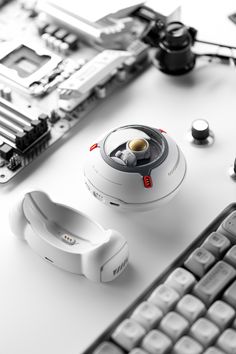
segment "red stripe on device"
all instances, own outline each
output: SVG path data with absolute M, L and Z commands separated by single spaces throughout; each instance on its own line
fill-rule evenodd
M 147 175 L 145 176 L 143 176 L 143 181 L 145 189 L 146 188 L 152 188 L 152 184 L 153 185 L 151 176 Z

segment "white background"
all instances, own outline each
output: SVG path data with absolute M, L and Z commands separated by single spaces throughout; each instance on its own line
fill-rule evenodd
M 236 72 L 234 68 L 213 65 L 204 67 L 182 77 L 169 77 L 152 68 L 123 90 L 113 95 L 82 121 L 71 136 L 45 153 L 22 173 L 11 183 L 0 187 L 0 353 L 9 354 L 77 354 L 83 351 L 138 294 L 194 239 L 223 208 L 236 199 L 236 184 L 228 177 L 228 169 L 235 159 L 236 105 Z M 130 123 L 139 123 L 165 129 L 178 143 L 186 156 L 188 167 L 187 178 L 179 194 L 168 204 L 152 212 L 127 214 L 105 207 L 90 195 L 83 183 L 83 163 L 89 146 L 96 141 L 96 137 L 113 128 Z M 14 237 L 10 232 L 8 220 L 8 210 L 20 195 L 32 189 L 41 189 L 50 194 L 52 200 L 69 205 L 86 213 L 107 228 L 114 228 L 123 233 L 128 241 L 131 255 L 129 267 L 117 280 L 109 284 L 95 284 L 82 277 L 68 273 L 54 267 L 42 260 L 23 242 Z M 227 19 L 227 15 L 236 9 L 236 3 L 232 1 L 215 2 L 217 1 L 186 1 L 183 5 L 183 19 L 186 23 L 199 29 L 199 38 L 229 43 L 236 46 L 236 27 Z M 198 148 L 190 145 L 185 136 L 195 118 L 206 118 L 215 134 L 215 144 L 208 148 Z M 85 2 L 77 0 L 78 6 L 83 7 Z M 100 0 L 98 6 L 103 6 Z

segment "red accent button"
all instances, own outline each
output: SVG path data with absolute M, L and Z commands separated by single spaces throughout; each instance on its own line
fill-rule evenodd
M 162 133 L 166 133 L 166 131 L 162 129 L 160 129 L 158 130 Z
M 90 148 L 90 152 L 91 151 L 98 147 L 98 144 L 97 143 L 93 144 Z
M 143 181 L 145 189 L 146 188 L 152 188 L 153 185 L 151 176 L 147 175 L 145 176 L 143 176 Z

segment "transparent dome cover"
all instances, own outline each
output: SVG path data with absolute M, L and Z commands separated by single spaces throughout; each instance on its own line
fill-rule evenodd
M 139 125 L 128 125 L 116 129 L 107 135 L 100 145 L 103 158 L 111 165 L 115 168 L 135 172 L 143 168 L 153 169 L 151 167 L 158 165 L 166 158 L 168 151 L 168 147 L 167 142 L 163 135 L 159 130 L 145 126 Z

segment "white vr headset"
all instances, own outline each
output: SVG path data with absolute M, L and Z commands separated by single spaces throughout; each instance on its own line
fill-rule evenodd
M 111 229 L 105 230 L 98 224 L 84 214 L 67 206 L 52 202 L 45 192 L 37 191 L 32 191 L 24 196 L 23 200 L 17 203 L 10 213 L 10 223 L 13 233 L 26 241 L 34 251 L 49 262 L 65 270 L 78 274 L 82 274 L 92 281 L 103 282 L 107 282 L 116 278 L 126 267 L 128 263 L 128 246 L 124 237 L 116 231 Z

